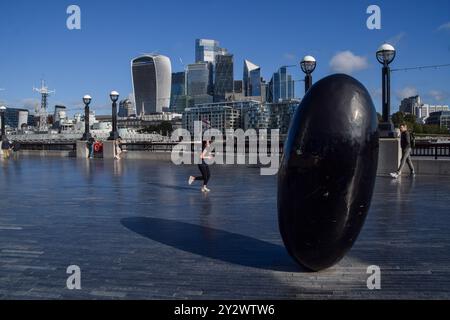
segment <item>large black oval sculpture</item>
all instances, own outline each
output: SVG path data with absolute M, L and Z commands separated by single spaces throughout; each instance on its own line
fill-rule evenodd
M 286 142 L 278 179 L 278 214 L 280 231 L 285 245 L 289 253 L 299 264 L 313 271 L 318 271 L 332 266 L 340 260 L 352 246 L 361 230 L 370 205 L 376 176 L 378 156 L 378 134 L 377 115 L 369 93 L 362 84 L 350 76 L 342 74 L 335 74 L 322 79 L 309 89 L 294 116 Z

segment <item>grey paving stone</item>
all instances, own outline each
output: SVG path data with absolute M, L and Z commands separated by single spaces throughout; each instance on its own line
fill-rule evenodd
M 398 298 L 445 299 L 450 298 L 450 177 L 418 176 L 414 179 L 403 177 L 399 182 L 386 178 L 377 178 L 373 201 L 365 226 L 354 247 L 342 261 L 332 268 L 318 273 L 306 272 L 297 266 L 287 254 L 278 232 L 276 204 L 276 176 L 259 176 L 259 169 L 242 166 L 212 166 L 211 194 L 203 195 L 199 190 L 199 185 L 187 186 L 187 176 L 198 173 L 196 166 L 175 166 L 169 163 L 139 160 L 115 161 L 88 161 L 65 158 L 30 158 L 0 162 L 0 211 L 0 299 L 304 299 L 361 299 Z M 78 265 L 81 269 L 82 290 L 67 290 L 68 265 Z M 370 264 L 381 267 L 381 290 L 367 290 L 367 268 Z

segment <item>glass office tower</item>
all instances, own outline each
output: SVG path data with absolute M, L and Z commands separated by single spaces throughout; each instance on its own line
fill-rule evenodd
M 197 63 L 188 65 L 187 70 L 187 94 L 190 96 L 205 95 L 210 93 L 210 85 L 211 87 L 210 78 L 210 64 L 207 62 L 201 62 Z
M 219 54 L 222 49 L 219 46 L 219 42 L 215 40 L 205 39 L 196 39 L 195 52 L 195 57 L 196 63 L 201 62 L 209 62 L 213 64 L 214 65 L 215 63 L 217 54 Z
M 271 86 L 270 91 L 272 95 L 272 102 L 276 103 L 283 100 L 287 100 L 294 99 L 295 94 L 294 87 L 294 82 L 291 75 L 287 71 L 287 67 L 282 66 L 275 74 L 274 72 L 271 82 Z
M 186 72 L 182 72 L 172 73 L 171 97 L 170 107 L 172 112 L 182 112 L 186 106 Z
M 171 80 L 171 63 L 168 57 L 161 55 L 146 55 L 133 59 L 131 63 L 133 87 L 136 107 L 136 115 L 141 116 L 146 114 L 161 113 L 165 108 L 169 108 L 170 104 Z
M 247 60 L 244 60 L 244 73 L 243 78 L 244 92 L 245 96 L 261 96 L 261 71 L 260 67 Z
M 216 58 L 215 76 L 214 83 L 214 102 L 221 102 L 225 100 L 225 93 L 232 93 L 233 91 L 234 72 L 233 55 L 229 54 L 219 55 Z

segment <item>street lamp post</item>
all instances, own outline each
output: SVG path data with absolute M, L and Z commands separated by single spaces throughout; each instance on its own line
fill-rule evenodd
M 304 57 L 300 63 L 301 68 L 302 70 L 305 74 L 305 94 L 309 89 L 312 85 L 312 72 L 315 70 L 316 66 L 316 59 L 312 56 L 308 55 Z
M 5 106 L 1 106 L 0 108 L 1 120 L 1 140 L 6 136 L 5 131 L 5 114 L 6 108 Z
M 377 49 L 376 55 L 378 62 L 383 65 L 382 72 L 382 120 L 379 124 L 380 137 L 394 137 L 394 129 L 393 124 L 390 118 L 390 73 L 391 71 L 389 65 L 395 58 L 396 54 L 395 48 L 391 45 L 385 43 Z
M 86 95 L 83 97 L 83 101 L 85 105 L 85 131 L 82 140 L 88 141 L 91 137 L 90 130 L 90 110 L 89 106 L 91 102 L 92 98 L 90 97 L 92 96 Z
M 117 127 L 117 102 L 119 98 L 119 94 L 117 91 L 113 91 L 110 93 L 110 97 L 112 101 L 112 130 L 108 139 L 109 140 L 117 140 L 119 136 L 118 134 Z

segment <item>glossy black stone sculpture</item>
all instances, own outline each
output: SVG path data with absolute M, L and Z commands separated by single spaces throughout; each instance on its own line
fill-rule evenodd
M 379 149 L 377 114 L 370 96 L 365 87 L 354 78 L 343 74 L 335 74 L 322 79 L 310 88 L 295 113 L 286 142 L 278 176 L 278 215 L 280 231 L 285 245 L 290 255 L 301 265 L 313 271 L 318 271 L 332 266 L 340 260 L 352 246 L 361 230 L 370 205 L 376 176 Z

